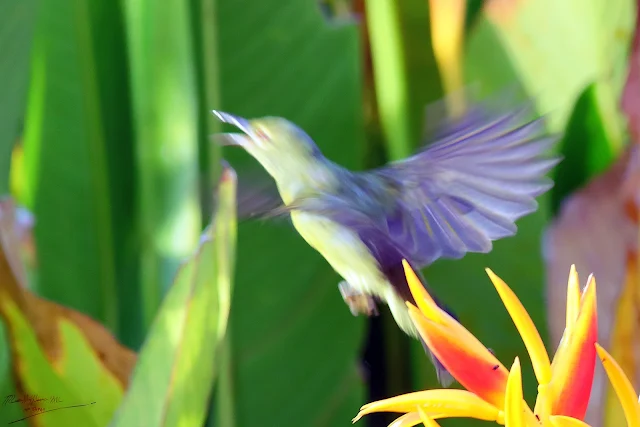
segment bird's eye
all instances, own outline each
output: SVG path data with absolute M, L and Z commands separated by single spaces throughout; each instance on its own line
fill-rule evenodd
M 265 141 L 269 141 L 270 138 L 269 137 L 266 133 L 265 131 L 260 128 L 256 128 L 258 129 L 255 129 L 255 134 L 260 140 Z

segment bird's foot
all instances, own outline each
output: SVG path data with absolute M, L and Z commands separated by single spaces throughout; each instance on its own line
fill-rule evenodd
M 338 286 L 343 299 L 350 309 L 351 312 L 355 317 L 362 313 L 366 314 L 368 316 L 376 316 L 379 314 L 373 297 L 355 289 L 347 281 L 341 281 Z

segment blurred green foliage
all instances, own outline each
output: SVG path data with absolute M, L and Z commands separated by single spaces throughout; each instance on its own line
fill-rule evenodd
M 137 364 L 124 399 L 110 426 L 114 427 L 140 425 L 150 426 L 202 425 L 205 420 L 213 381 L 220 368 L 220 344 L 224 338 L 229 314 L 231 291 L 231 278 L 236 242 L 235 194 L 236 180 L 234 172 L 227 168 L 223 173 L 217 200 L 217 209 L 211 224 L 207 229 L 196 252 L 178 271 L 175 281 L 167 294 L 150 330 L 149 335 L 139 355 Z
M 361 358 L 367 318 L 353 318 L 338 293 L 339 276 L 284 222 L 244 222 L 238 225 L 237 257 L 230 237 L 224 250 L 215 238 L 199 245 L 198 239 L 211 216 L 221 157 L 227 158 L 240 178 L 257 166 L 245 153 L 211 146 L 209 135 L 223 129 L 207 112 L 214 108 L 249 117 L 269 115 L 286 117 L 307 130 L 328 157 L 353 170 L 374 166 L 368 153 L 380 138 L 387 157 L 373 159 L 377 163 L 405 156 L 421 143 L 426 105 L 446 95 L 430 32 L 434 15 L 428 0 L 371 0 L 350 2 L 368 31 L 362 32 L 356 19 L 323 15 L 315 0 L 189 0 L 112 2 L 107 0 L 0 0 L 0 89 L 0 192 L 8 192 L 10 152 L 14 149 L 12 196 L 35 213 L 37 260 L 29 286 L 41 296 L 91 316 L 107 327 L 120 341 L 141 354 L 114 425 L 133 425 L 149 414 L 157 418 L 147 425 L 176 425 L 182 416 L 192 425 L 231 426 L 347 425 L 367 398 Z M 540 199 L 540 211 L 518 222 L 518 236 L 497 242 L 489 255 L 472 254 L 459 261 L 439 261 L 425 272 L 428 281 L 473 333 L 505 362 L 527 352 L 482 269 L 489 266 L 515 290 L 546 340 L 543 267 L 540 248 L 541 232 L 564 198 L 611 164 L 628 138 L 619 106 L 628 64 L 628 50 L 634 28 L 635 2 L 595 0 L 468 1 L 464 10 L 464 41 L 459 59 L 465 84 L 475 85 L 483 95 L 512 86 L 522 98 L 531 96 L 538 113 L 549 113 L 549 130 L 563 134 L 560 148 L 566 159 L 555 172 L 556 188 Z M 388 326 L 380 353 L 386 355 L 386 385 L 385 395 L 436 386 L 433 370 L 421 346 Z M 13 391 L 10 354 L 1 350 L 2 390 Z M 232 301 L 224 300 L 224 273 L 236 257 Z M 533 373 L 524 358 L 525 398 L 535 395 Z M 443 427 L 480 425 L 469 420 L 442 420 Z M 365 94 L 375 94 L 375 114 L 366 110 Z M 409 364 L 412 382 L 394 381 Z M 234 226 L 234 217 L 224 224 L 216 216 L 212 230 Z M 411 353 L 397 350 L 410 342 Z M 183 335 L 174 336 L 172 330 L 183 328 Z
M 620 153 L 624 138 L 617 114 L 617 105 L 612 105 L 612 99 L 601 99 L 610 96 L 601 84 L 595 83 L 588 86 L 580 95 L 576 102 L 575 107 L 568 121 L 562 141 L 561 150 L 566 159 L 556 168 L 555 175 L 556 184 L 551 194 L 551 208 L 554 215 L 558 213 L 562 200 L 588 183 L 593 176 L 601 174 L 609 168 Z M 586 145 L 583 141 L 590 141 Z

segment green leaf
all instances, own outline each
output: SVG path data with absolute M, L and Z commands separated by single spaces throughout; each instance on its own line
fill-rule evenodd
M 479 83 L 484 91 L 492 92 L 512 83 L 521 84 L 530 96 L 534 96 L 540 113 L 552 113 L 550 120 L 550 129 L 554 131 L 563 130 L 575 100 L 588 84 L 593 82 L 606 83 L 612 99 L 619 99 L 623 87 L 627 69 L 627 58 L 635 22 L 635 0 L 624 0 L 613 3 L 603 0 L 571 0 L 560 2 L 553 0 L 511 0 L 486 4 L 483 14 L 468 39 L 467 78 L 470 83 Z
M 227 168 L 222 175 L 218 196 L 218 206 L 211 225 L 206 231 L 196 252 L 180 268 L 173 284 L 169 290 L 152 325 L 147 339 L 140 353 L 129 388 L 122 404 L 110 426 L 201 426 L 205 419 L 217 366 L 218 344 L 224 335 L 229 311 L 230 294 L 236 239 L 235 199 L 236 178 L 233 169 Z
M 475 24 L 477 19 L 481 16 L 482 10 L 486 0 L 467 0 L 466 12 L 465 23 L 465 27 L 467 30 L 471 28 Z
M 191 27 L 191 10 L 188 2 L 177 0 L 159 2 L 151 0 L 131 0 L 123 3 L 127 30 L 128 54 L 131 71 L 133 118 L 136 137 L 136 160 L 138 188 L 137 203 L 141 232 L 140 275 L 144 307 L 143 318 L 145 329 L 153 318 L 162 296 L 172 279 L 179 264 L 195 247 L 202 228 L 202 223 L 198 187 L 199 172 L 198 143 L 199 115 L 196 109 L 198 98 L 197 77 Z
M 424 110 L 427 105 L 441 97 L 442 90 L 431 43 L 428 0 L 407 0 L 400 2 L 392 0 L 367 1 L 366 11 L 374 73 L 374 79 L 380 123 L 390 158 L 397 159 L 410 155 L 419 144 L 424 124 Z
M 203 217 L 210 217 L 212 210 L 210 194 L 214 191 L 212 187 L 219 179 L 220 168 L 216 167 L 220 162 L 221 150 L 219 146 L 211 143 L 210 135 L 219 131 L 222 125 L 210 111 L 211 107 L 219 104 L 220 91 L 219 87 L 221 83 L 219 77 L 217 47 L 217 29 L 215 9 L 216 0 L 191 0 L 192 30 L 194 45 L 198 92 L 199 140 L 199 151 L 200 173 L 199 177 L 201 210 Z
M 22 133 L 22 124 L 26 102 L 29 77 L 29 66 L 33 31 L 37 9 L 37 0 L 18 1 L 4 0 L 0 2 L 0 16 L 4 16 L 2 28 L 0 32 L 0 92 L 2 96 L 0 100 L 0 155 L 0 194 L 6 194 L 9 189 L 9 165 L 14 144 Z
M 261 425 L 347 425 L 365 399 L 362 379 L 358 375 L 357 362 L 363 341 L 366 318 L 354 318 L 342 299 L 337 286 L 340 279 L 323 258 L 303 241 L 288 221 L 274 222 L 254 222 L 244 222 L 239 226 L 238 261 L 230 323 L 230 357 L 232 369 L 227 372 L 229 378 L 216 387 L 215 412 L 210 424 L 219 427 Z M 222 1 L 217 2 L 221 103 L 211 107 L 247 117 L 281 116 L 293 121 L 307 131 L 327 156 L 341 165 L 355 169 L 363 167 L 364 135 L 358 27 L 351 24 L 326 24 L 316 4 L 305 0 L 269 0 L 262 2 Z M 257 167 L 255 161 L 239 150 L 225 149 L 224 155 L 236 169 L 241 182 L 244 172 Z
M 136 260 L 131 256 L 133 225 L 133 192 L 130 174 L 132 169 L 132 153 L 127 90 L 127 78 L 119 2 L 86 0 L 73 1 L 53 0 L 41 3 L 33 48 L 32 75 L 25 140 L 25 165 L 28 183 L 26 197 L 37 219 L 35 234 L 39 260 L 38 288 L 43 296 L 79 310 L 101 321 L 115 332 L 119 320 L 127 323 L 121 328 L 135 331 L 134 314 L 118 310 L 118 301 L 127 302 L 136 276 L 131 271 Z M 118 318 L 119 314 L 132 314 L 129 318 Z
M 464 62 L 465 81 L 477 91 L 478 96 L 493 95 L 506 87 L 513 87 L 516 91 L 516 95 L 522 96 L 525 90 L 522 82 L 508 53 L 503 46 L 498 32 L 484 16 L 484 12 L 480 12 L 476 19 L 476 24 L 471 28 L 467 29 L 467 37 Z
M 615 100 L 602 98 L 609 96 L 610 92 L 601 83 L 588 86 L 578 99 L 569 121 L 560 146 L 560 151 L 564 157 L 563 161 L 555 168 L 554 187 L 551 193 L 551 208 L 554 215 L 558 212 L 560 205 L 565 198 L 586 184 L 591 178 L 604 172 L 618 156 L 623 143 L 622 126 L 619 122 L 617 107 Z M 606 111 L 603 107 L 609 107 Z

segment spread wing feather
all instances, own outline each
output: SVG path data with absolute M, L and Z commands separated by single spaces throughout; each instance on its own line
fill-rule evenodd
M 489 252 L 492 248 L 492 241 L 515 234 L 517 228 L 514 221 L 538 209 L 535 198 L 550 189 L 554 183 L 544 175 L 561 159 L 545 156 L 546 152 L 558 138 L 546 135 L 542 119 L 524 121 L 526 110 L 504 115 L 494 116 L 481 109 L 476 109 L 463 118 L 459 126 L 449 127 L 440 138 L 413 156 L 369 173 L 383 177 L 399 189 L 393 209 L 386 216 L 390 229 L 402 230 L 391 235 L 399 245 L 409 251 L 409 259 L 420 265 L 429 264 L 439 258 L 459 258 L 468 252 Z

